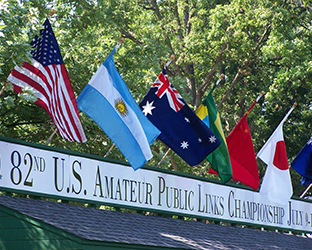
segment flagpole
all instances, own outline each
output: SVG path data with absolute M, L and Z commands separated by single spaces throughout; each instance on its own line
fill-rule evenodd
M 199 176 L 201 176 L 207 168 L 209 163 L 209 160 L 204 167 L 202 169 L 198 175 Z
M 50 13 L 49 14 L 50 17 L 52 17 L 56 11 L 55 9 L 51 9 Z
M 45 143 L 44 145 L 48 145 L 50 141 L 51 141 L 53 137 L 56 133 L 58 129 L 56 128 L 53 132 Z
M 308 191 L 312 186 L 312 183 L 310 184 L 309 185 L 299 197 L 302 198 L 303 198 Z
M 218 85 L 223 79 L 226 80 L 226 78 L 227 78 L 225 74 L 222 73 L 219 78 L 216 82 L 213 87 L 210 91 L 208 95 L 211 94 Z
M 265 91 L 262 91 L 253 103 L 244 115 L 248 115 L 251 110 L 259 100 L 265 93 Z
M 105 157 L 107 157 L 111 152 L 115 145 L 115 144 L 114 142 L 108 151 L 104 156 Z
M 256 100 L 257 103 L 261 97 L 265 94 L 265 91 L 262 91 L 259 95 Z
M 115 47 L 116 50 L 119 48 L 125 39 L 126 38 L 122 37 Z
M 217 86 L 223 79 L 226 80 L 226 78 L 227 78 L 225 74 L 222 73 L 219 78 L 216 82 L 215 85 Z
M 297 102 L 295 102 L 291 108 L 281 122 L 282 123 L 284 123 L 286 119 L 287 119 L 290 114 L 294 109 L 297 105 Z
M 164 155 L 157 165 L 156 167 L 158 168 L 168 154 L 170 152 L 171 148 L 169 148 Z
M 176 56 L 172 55 L 171 56 L 167 63 L 166 62 L 166 66 L 167 68 L 174 59 L 175 57 Z

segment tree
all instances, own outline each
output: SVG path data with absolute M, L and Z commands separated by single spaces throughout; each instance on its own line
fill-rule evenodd
M 296 100 L 299 104 L 283 127 L 289 162 L 296 155 L 311 133 L 311 68 L 311 21 L 310 6 L 299 1 L 265 1 L 241 0 L 237 1 L 179 0 L 158 1 L 154 0 L 64 1 L 16 1 L 10 0 L 4 2 L 0 16 L 0 38 L 1 44 L 0 87 L 4 86 L 6 78 L 15 65 L 30 59 L 30 48 L 29 43 L 40 27 L 52 7 L 56 9 L 56 13 L 50 18 L 76 95 L 78 95 L 121 37 L 127 38 L 115 56 L 115 62 L 120 73 L 137 101 L 141 100 L 170 56 L 175 54 L 175 59 L 169 67 L 168 72 L 171 82 L 189 104 L 196 109 L 222 72 L 227 75 L 228 81 L 222 83 L 214 92 L 214 97 L 221 115 L 223 126 L 227 135 L 259 93 L 265 91 L 265 96 L 248 116 L 248 120 L 256 152 L 258 152 L 283 117 Z M 23 99 L 18 95 L 14 94 L 8 83 L 0 97 L 0 130 L 3 135 L 40 143 L 44 143 L 54 130 L 54 126 L 43 110 L 26 100 L 30 96 L 25 94 Z M 81 113 L 81 118 L 88 140 L 85 144 L 66 142 L 56 135 L 50 145 L 103 156 L 109 149 L 112 143 L 93 121 Z M 197 174 L 204 165 L 192 168 L 188 166 L 171 151 L 161 167 Z M 165 145 L 157 142 L 152 145 L 154 156 L 149 164 L 156 165 L 167 150 Z M 294 193 L 299 195 L 303 189 L 298 183 L 299 175 L 292 171 Z M 114 148 L 110 156 L 114 158 L 124 159 L 118 149 Z M 264 174 L 265 165 L 258 160 L 260 175 Z

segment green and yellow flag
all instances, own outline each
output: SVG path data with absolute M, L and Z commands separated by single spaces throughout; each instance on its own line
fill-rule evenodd
M 223 131 L 219 113 L 213 98 L 212 93 L 214 89 L 217 85 L 215 85 L 206 98 L 202 102 L 202 103 L 197 110 L 196 113 L 198 116 L 210 129 L 218 138 L 221 142 L 220 146 L 206 157 L 213 167 L 209 169 L 209 173 L 218 174 L 224 184 L 232 178 L 232 169 L 229 155 L 228 151 L 225 137 Z

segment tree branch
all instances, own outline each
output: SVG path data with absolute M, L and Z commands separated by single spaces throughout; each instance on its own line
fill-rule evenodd
M 5 126 L 9 128 L 9 127 L 13 127 L 21 125 L 37 124 L 47 123 L 45 122 L 47 121 L 31 121 L 29 122 L 18 122 L 7 125 Z
M 243 76 L 246 68 L 250 66 L 253 61 L 253 59 L 245 60 L 241 68 L 239 68 L 237 73 L 230 86 L 219 102 L 217 106 L 218 110 L 222 105 L 223 103 L 234 87 L 234 86 L 237 82 L 239 78 L 239 77 Z M 260 38 L 258 42 L 253 49 L 253 54 L 256 54 L 258 49 L 268 35 L 270 31 L 272 24 L 271 22 L 266 28 L 264 32 Z
M 149 0 L 149 2 L 151 6 L 151 8 L 155 13 L 158 19 L 158 20 L 162 20 L 163 19 L 157 4 L 156 0 Z
M 133 35 L 129 32 L 128 32 L 124 29 L 120 29 L 121 34 L 126 38 L 130 39 L 131 40 L 135 43 L 139 45 L 145 44 L 144 43 L 138 40 L 133 36 L 135 35 Z
M 229 95 L 241 74 L 240 70 L 239 69 L 236 75 L 231 83 L 230 87 L 228 89 L 219 102 L 217 106 L 217 109 L 219 109 L 223 103 L 224 101 L 227 97 Z
M 186 0 L 185 3 L 185 7 L 183 11 L 184 19 L 185 32 L 185 36 L 187 36 L 190 32 L 191 28 L 190 25 L 191 27 L 189 20 L 190 16 L 189 15 L 189 5 L 188 0 Z
M 267 27 L 262 35 L 259 40 L 255 47 L 254 47 L 253 51 L 255 54 L 258 49 L 260 45 L 267 36 L 270 31 L 272 24 L 271 22 Z
M 178 8 L 178 3 L 179 2 L 175 1 L 175 6 L 173 12 L 175 16 L 176 17 L 178 30 L 177 29 L 178 33 L 178 39 L 181 44 L 183 40 L 183 34 L 181 30 L 181 22 L 179 17 Z
M 4 91 L 5 88 L 8 82 L 9 81 L 5 81 L 3 86 L 0 91 L 0 97 Z
M 218 66 L 222 59 L 222 57 L 228 47 L 228 46 L 230 42 L 226 42 L 222 47 L 218 55 L 212 68 L 205 79 L 203 84 L 198 88 L 198 94 L 200 98 L 201 100 L 201 98 L 210 84 L 212 79 L 216 72 Z

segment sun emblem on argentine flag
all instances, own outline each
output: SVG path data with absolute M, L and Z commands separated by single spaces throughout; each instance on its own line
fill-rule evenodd
M 217 139 L 216 136 L 213 135 L 209 137 L 210 144 L 211 143 L 215 143 Z
M 119 98 L 120 99 L 115 100 L 115 107 L 117 111 L 122 115 L 120 116 L 124 116 L 124 117 L 128 115 L 128 110 L 126 106 L 126 104 L 123 99 Z

